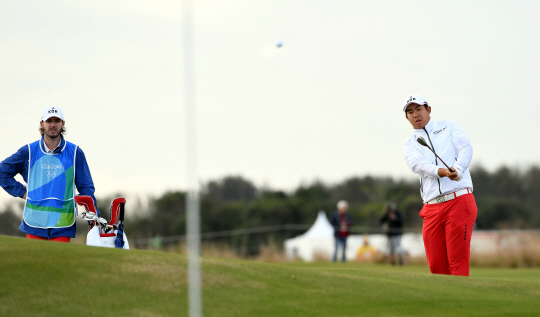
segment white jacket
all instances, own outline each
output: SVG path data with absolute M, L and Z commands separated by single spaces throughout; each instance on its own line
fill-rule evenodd
M 404 145 L 405 160 L 412 171 L 420 176 L 420 189 L 422 198 L 425 203 L 438 196 L 456 191 L 465 188 L 473 189 L 472 179 L 468 168 L 472 158 L 473 150 L 469 138 L 461 127 L 453 120 L 447 120 L 436 122 L 431 118 L 424 129 L 414 129 L 413 133 L 406 141 Z M 444 165 L 428 148 L 421 145 L 416 141 L 419 136 L 422 136 L 426 142 L 449 167 L 457 167 L 459 175 L 463 175 L 462 179 L 458 181 L 453 181 L 446 177 L 440 178 L 438 174 L 438 168 L 446 168 Z

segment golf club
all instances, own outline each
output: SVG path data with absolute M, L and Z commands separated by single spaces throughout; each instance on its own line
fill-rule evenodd
M 417 138 L 417 142 L 423 146 L 424 146 L 431 150 L 436 157 L 448 168 L 448 170 L 452 172 L 452 173 L 455 172 L 454 169 L 450 168 L 435 152 L 426 142 L 425 139 L 421 136 L 420 136 Z

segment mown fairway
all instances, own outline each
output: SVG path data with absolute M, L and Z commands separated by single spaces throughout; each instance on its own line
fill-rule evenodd
M 345 264 L 321 263 L 310 264 L 296 263 L 271 264 L 248 261 L 208 258 L 203 260 L 204 316 L 540 316 L 540 269 L 472 269 L 470 278 L 430 275 L 426 267 L 396 267 L 365 265 L 350 263 Z M 187 316 L 186 257 L 179 254 L 133 250 L 129 251 L 88 247 L 81 245 L 53 243 L 0 236 L 0 316 Z

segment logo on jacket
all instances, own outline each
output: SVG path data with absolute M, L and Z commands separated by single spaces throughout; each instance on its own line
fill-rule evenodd
M 57 177 L 60 173 L 59 170 L 63 169 L 63 166 L 60 164 L 42 164 L 42 170 L 45 170 L 45 175 L 49 178 L 53 178 Z
M 58 176 L 58 171 L 56 170 L 52 171 L 48 170 L 50 171 L 46 171 L 46 174 L 47 178 L 56 178 L 54 177 Z
M 51 169 L 53 170 L 57 169 L 61 169 L 64 167 L 60 164 L 42 164 L 42 169 L 51 170 Z
M 437 134 L 445 130 L 446 128 L 447 130 L 447 126 L 443 128 L 434 132 L 433 133 L 433 134 Z

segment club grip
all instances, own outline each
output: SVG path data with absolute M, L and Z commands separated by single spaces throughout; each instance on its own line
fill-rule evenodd
M 124 211 L 125 201 L 124 203 L 120 203 L 119 208 L 120 206 L 119 211 L 119 221 L 122 222 L 123 222 L 124 218 Z

